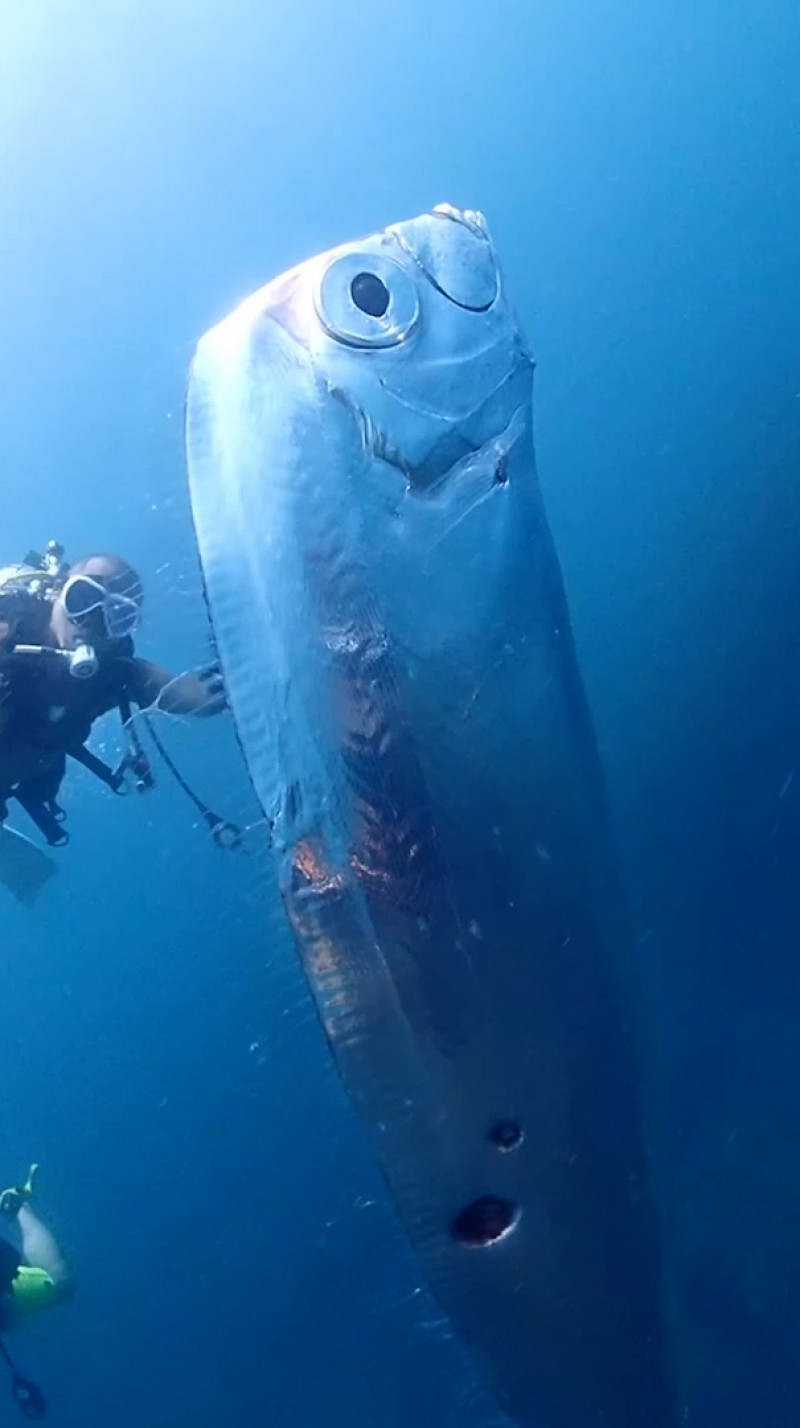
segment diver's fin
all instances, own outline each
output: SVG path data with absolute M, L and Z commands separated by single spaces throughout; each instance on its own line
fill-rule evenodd
M 43 886 L 57 870 L 56 863 L 40 848 L 23 835 L 5 826 L 0 826 L 0 885 L 8 889 L 17 900 L 27 907 L 32 907 Z

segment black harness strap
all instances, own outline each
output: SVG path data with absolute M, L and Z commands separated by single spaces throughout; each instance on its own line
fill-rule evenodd
M 97 756 L 84 744 L 77 744 L 65 750 L 64 754 L 79 763 L 115 793 L 120 794 L 127 790 L 126 775 L 132 774 L 137 789 L 141 792 L 154 787 L 154 779 L 148 758 L 133 722 L 130 702 L 124 695 L 118 705 L 126 740 L 127 750 L 118 768 L 114 769 Z M 35 824 L 51 847 L 64 846 L 70 839 L 63 826 L 64 813 L 55 800 L 64 771 L 62 767 L 53 780 L 37 780 L 0 791 L 0 824 L 7 815 L 6 799 L 15 798 Z M 217 846 L 224 848 L 238 848 L 242 841 L 242 830 L 213 812 L 186 782 L 165 748 L 146 713 L 141 711 L 151 738 L 172 776 L 205 820 Z
M 116 793 L 120 792 L 124 785 L 124 773 L 113 769 L 89 750 L 84 744 L 67 750 L 70 757 L 79 763 Z
M 64 846 L 69 840 L 69 836 L 59 820 L 57 806 L 31 793 L 27 793 L 23 785 L 13 790 L 13 796 L 36 825 L 50 846 Z
M 20 783 L 5 796 L 15 798 L 37 827 L 50 847 L 66 846 L 70 837 L 63 825 L 64 814 L 53 797 L 46 796 L 37 782 L 28 785 Z M 123 791 L 125 784 L 124 769 L 114 770 L 82 744 L 67 751 L 68 755 L 83 766 L 115 793 Z M 56 785 L 52 792 L 58 791 Z

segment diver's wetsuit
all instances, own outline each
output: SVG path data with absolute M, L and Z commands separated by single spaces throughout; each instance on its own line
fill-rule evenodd
M 34 807 L 47 810 L 54 804 L 64 773 L 68 753 L 79 757 L 96 718 L 136 696 L 130 686 L 135 680 L 134 648 L 130 637 L 117 641 L 112 654 L 102 657 L 97 672 L 88 679 L 77 679 L 70 673 L 68 662 L 54 655 L 14 655 L 13 644 L 57 648 L 50 629 L 51 601 L 23 590 L 0 594 L 0 626 L 8 625 L 10 650 L 0 647 L 0 824 L 7 815 L 7 799 L 15 796 L 31 814 Z M 50 841 L 61 841 L 48 836 L 44 822 L 38 823 Z
M 0 1238 L 0 1332 L 4 1332 L 13 1316 L 11 1306 L 13 1299 L 13 1282 L 20 1267 L 21 1257 L 17 1249 L 1 1235 Z

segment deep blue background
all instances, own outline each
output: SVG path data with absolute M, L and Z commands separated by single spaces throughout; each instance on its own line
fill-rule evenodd
M 307 255 L 445 200 L 485 210 L 537 358 L 538 459 L 612 791 L 619 841 L 673 1085 L 676 1162 L 691 1260 L 692 1335 L 712 1416 L 725 1409 L 730 1426 L 795 1422 L 800 1335 L 798 874 L 800 846 L 800 664 L 798 657 L 800 470 L 800 12 L 791 0 L 678 0 L 668 7 L 567 0 L 312 3 L 31 0 L 0 18 L 0 396 L 2 561 L 55 534 L 77 555 L 96 546 L 123 550 L 144 572 L 149 592 L 143 650 L 178 668 L 202 659 L 208 647 L 183 475 L 180 424 L 184 376 L 195 338 L 252 288 Z M 455 1347 L 444 1340 L 331 1071 L 275 907 L 259 837 L 246 860 L 217 854 L 173 787 L 122 805 L 78 770 L 68 784 L 73 842 L 34 914 L 2 903 L 0 1180 L 42 1159 L 41 1202 L 78 1266 L 80 1299 L 17 1348 L 49 1390 L 60 1425 L 296 1424 L 481 1425 L 493 1421 Z M 204 791 L 233 815 L 255 816 L 231 730 L 223 723 L 165 731 Z

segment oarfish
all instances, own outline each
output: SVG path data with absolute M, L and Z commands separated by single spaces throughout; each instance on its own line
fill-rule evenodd
M 484 217 L 444 206 L 306 262 L 255 293 L 201 339 L 192 365 L 185 422 L 191 496 L 210 614 L 241 747 L 272 834 L 285 908 L 341 1076 L 372 1135 L 399 1213 L 439 1302 L 480 1363 L 501 1404 L 520 1424 L 564 1428 L 674 1428 L 680 1422 L 653 1165 L 644 1015 L 610 841 L 602 776 L 576 659 L 562 582 L 535 472 L 531 404 L 533 364 L 503 286 Z

